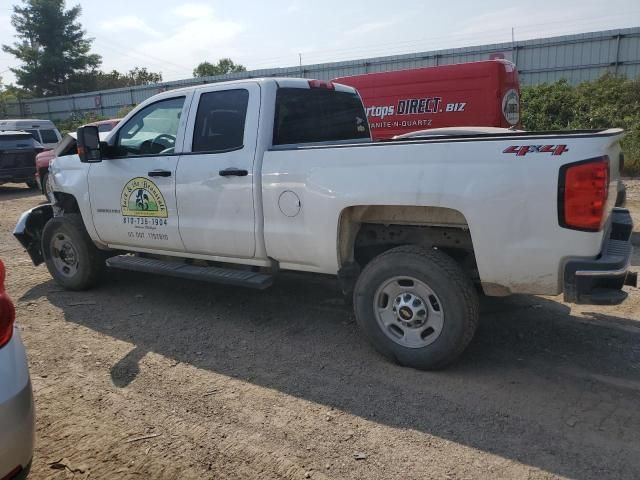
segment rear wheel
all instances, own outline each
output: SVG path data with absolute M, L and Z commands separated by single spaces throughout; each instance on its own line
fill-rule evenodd
M 455 261 L 441 251 L 413 246 L 402 246 L 390 250 L 376 257 L 365 267 L 356 284 L 354 295 L 354 304 L 357 322 L 374 346 L 379 352 L 403 365 L 421 369 L 436 369 L 444 367 L 456 359 L 465 349 L 474 335 L 478 321 L 478 298 L 472 282 Z
M 86 231 L 80 214 L 68 214 L 60 217 L 54 217 L 47 222 L 43 231 L 43 252 L 48 270 L 57 283 L 70 290 L 82 290 L 87 289 L 95 285 L 106 268 L 105 263 L 106 256 L 103 252 L 96 248 Z
M 36 180 L 35 179 L 31 179 L 26 181 L 27 186 L 31 189 L 35 189 L 38 188 L 38 185 Z

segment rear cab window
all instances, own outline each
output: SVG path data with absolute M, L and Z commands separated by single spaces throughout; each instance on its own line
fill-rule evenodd
M 349 91 L 339 91 L 327 88 L 286 88 L 278 88 L 276 96 L 276 110 L 274 122 L 273 145 L 280 145 L 308 143 L 331 142 L 353 140 L 361 141 L 370 139 L 369 127 L 363 105 L 357 93 Z
M 0 133 L 0 152 L 5 151 L 12 150 L 35 149 L 39 147 L 30 134 L 24 133 Z
M 48 144 L 57 143 L 58 141 L 58 137 L 54 129 L 43 129 L 39 131 L 42 139 L 42 143 Z

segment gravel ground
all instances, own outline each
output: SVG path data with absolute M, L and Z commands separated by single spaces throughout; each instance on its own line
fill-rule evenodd
M 244 479 L 344 479 L 601 478 L 631 479 L 640 477 L 640 291 L 630 291 L 630 298 L 620 307 L 569 306 L 557 298 L 519 296 L 483 300 L 481 322 L 476 338 L 459 362 L 444 372 L 431 373 L 393 366 L 374 352 L 358 332 L 351 311 L 345 307 L 332 279 L 284 273 L 273 288 L 263 292 L 215 286 L 130 273 L 113 273 L 99 289 L 80 293 L 61 291 L 42 266 L 36 269 L 10 234 L 20 212 L 43 201 L 41 196 L 18 185 L 0 186 L 0 255 L 8 266 L 8 288 L 17 305 L 17 320 L 28 350 L 37 408 L 37 444 L 31 478 Z M 640 213 L 640 181 L 630 181 L 630 204 Z M 637 253 L 632 262 L 638 271 L 640 257 Z

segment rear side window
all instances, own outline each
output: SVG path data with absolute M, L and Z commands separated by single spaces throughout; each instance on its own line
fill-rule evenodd
M 41 141 L 40 138 L 38 131 L 39 130 L 32 129 L 28 129 L 30 130 L 23 130 L 31 134 L 32 138 L 39 142 Z
M 197 112 L 192 147 L 192 152 L 220 152 L 243 148 L 244 133 L 249 94 L 246 89 L 237 89 L 205 93 L 201 95 Z
M 40 130 L 40 132 L 42 139 L 42 143 L 56 143 L 58 142 L 58 138 L 54 130 L 52 129 L 42 129 L 44 130 Z
M 356 93 L 346 92 L 317 88 L 304 89 L 300 88 L 281 88 L 277 90 L 276 103 L 276 115 L 274 125 L 273 144 L 277 145 L 361 139 L 369 139 L 369 130 L 364 109 L 361 101 Z
M 99 124 L 98 127 L 98 131 L 101 132 L 109 132 L 114 128 L 115 124 L 107 123 L 103 123 L 105 124 Z

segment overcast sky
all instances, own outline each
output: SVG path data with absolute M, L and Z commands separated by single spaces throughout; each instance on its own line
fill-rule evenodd
M 513 26 L 516 40 L 625 27 L 640 26 L 640 0 L 564 0 L 484 1 L 368 0 L 271 0 L 267 1 L 219 0 L 179 4 L 168 0 L 86 0 L 80 2 L 83 12 L 80 19 L 90 37 L 94 38 L 93 51 L 103 56 L 103 69 L 127 71 L 138 65 L 161 72 L 165 80 L 174 80 L 191 76 L 193 68 L 201 61 L 229 57 L 251 69 L 297 65 L 301 53 L 303 65 L 367 57 L 510 41 Z M 0 5 L 0 44 L 12 43 L 14 31 L 10 22 L 12 0 L 1 0 Z M 0 52 L 0 75 L 7 84 L 15 79 L 8 68 L 18 66 L 12 55 Z M 67 6 L 76 5 L 77 1 L 67 1 Z

